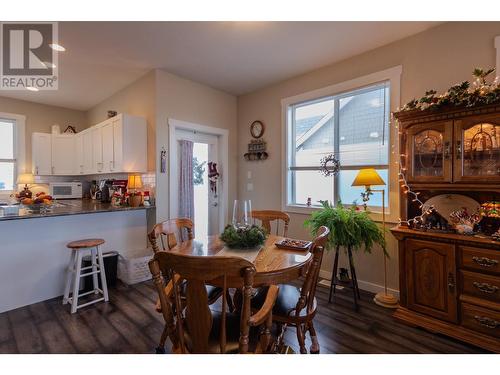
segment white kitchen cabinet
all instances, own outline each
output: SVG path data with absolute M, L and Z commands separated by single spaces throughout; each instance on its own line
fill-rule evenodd
M 52 175 L 72 175 L 79 174 L 79 171 L 75 170 L 77 152 L 76 151 L 76 136 L 73 134 L 52 134 Z
M 75 170 L 77 174 L 85 175 L 86 174 L 93 174 L 93 158 L 92 139 L 92 135 L 90 129 L 87 129 L 75 135 L 76 147 L 76 163 Z
M 124 114 L 120 114 L 95 126 L 100 129 L 102 151 L 100 155 L 101 168 L 97 173 L 139 173 L 147 171 L 147 129 L 146 120 L 141 117 Z M 94 146 L 98 143 L 98 139 L 93 144 Z
M 91 129 L 87 129 L 81 132 L 83 140 L 83 174 L 90 174 L 94 173 L 93 154 L 93 146 Z
M 85 175 L 105 173 L 142 173 L 147 171 L 147 126 L 145 118 L 124 114 L 120 114 L 112 118 L 76 134 L 59 134 L 33 133 L 33 173 L 37 175 Z
M 93 153 L 92 151 L 93 158 L 92 156 L 93 164 L 93 171 L 96 173 L 103 173 L 103 154 L 102 131 L 102 126 L 96 126 L 91 128 L 92 140 L 92 145 Z
M 102 128 L 102 153 L 103 169 L 103 173 L 112 173 L 114 169 L 114 140 L 113 121 L 108 121 L 103 124 Z
M 75 169 L 76 173 L 81 174 L 83 174 L 83 166 L 84 160 L 83 162 L 84 157 L 83 144 L 83 133 L 79 133 L 75 135 L 76 151 L 76 162 Z
M 32 133 L 32 173 L 35 175 L 48 175 L 52 174 L 52 151 L 51 153 L 52 145 L 52 138 L 51 134 L 41 133 Z

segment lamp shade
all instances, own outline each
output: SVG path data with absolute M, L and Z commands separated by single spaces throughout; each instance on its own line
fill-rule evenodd
M 127 185 L 128 189 L 138 189 L 142 188 L 142 180 L 140 175 L 129 175 L 128 178 L 128 183 Z
M 33 184 L 34 182 L 34 178 L 33 174 L 29 173 L 25 173 L 23 174 L 19 174 L 17 178 L 17 184 Z
M 364 186 L 366 187 L 374 185 L 387 185 L 374 168 L 367 168 L 365 169 L 361 169 L 358 173 L 351 186 Z

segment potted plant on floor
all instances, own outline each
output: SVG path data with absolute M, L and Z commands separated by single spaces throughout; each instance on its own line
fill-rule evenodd
M 335 207 L 328 201 L 320 201 L 322 206 L 320 210 L 313 212 L 310 218 L 304 222 L 305 226 L 309 228 L 314 235 L 321 226 L 329 227 L 330 233 L 327 244 L 327 250 L 336 249 L 329 301 L 331 301 L 332 288 L 335 291 L 337 273 L 338 259 L 340 248 L 344 248 L 348 255 L 351 271 L 352 287 L 354 291 L 354 301 L 357 309 L 357 301 L 356 296 L 360 296 L 355 270 L 352 258 L 352 252 L 362 248 L 366 253 L 370 253 L 375 245 L 379 245 L 387 257 L 386 244 L 382 229 L 371 219 L 368 212 L 363 210 L 359 210 L 356 205 L 349 207 L 344 207 L 340 201 Z

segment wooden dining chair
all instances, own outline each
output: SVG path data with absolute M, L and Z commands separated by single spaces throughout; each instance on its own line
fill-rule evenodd
M 266 231 L 269 234 L 271 234 L 271 223 L 276 221 L 276 228 L 275 235 L 281 235 L 279 232 L 280 222 L 283 222 L 283 236 L 286 237 L 288 232 L 288 227 L 290 220 L 290 216 L 286 213 L 281 211 L 271 210 L 252 210 L 251 215 L 254 220 L 255 225 L 255 219 L 260 221 L 261 225 Z
M 148 238 L 152 246 L 154 254 L 155 253 L 161 250 L 158 244 L 158 238 L 160 239 L 162 250 L 169 250 L 176 246 L 178 242 L 182 242 L 194 239 L 193 231 L 194 225 L 191 219 L 187 218 L 174 218 L 155 225 L 152 230 L 148 235 Z M 166 237 L 166 245 L 164 239 Z
M 313 321 L 317 308 L 317 302 L 315 296 L 318 279 L 325 245 L 328 239 L 329 231 L 327 227 L 323 226 L 318 229 L 317 237 L 314 240 L 310 250 L 312 254 L 302 287 L 300 289 L 291 285 L 279 285 L 279 293 L 273 311 L 273 320 L 283 331 L 288 326 L 292 326 L 296 328 L 298 341 L 301 353 L 307 353 L 305 346 L 305 333 L 309 332 L 312 344 L 310 348 L 310 353 L 319 353 L 320 349 Z M 265 298 L 265 294 L 261 296 L 261 292 L 265 293 L 265 290 L 258 292 L 256 297 L 252 300 L 252 304 L 255 308 L 259 308 L 264 302 Z
M 169 251 L 179 243 L 189 240 L 193 240 L 194 223 L 188 218 L 174 218 L 155 225 L 150 233 L 148 234 L 148 238 L 152 246 L 154 254 L 160 251 Z M 213 304 L 217 302 L 222 295 L 222 288 L 207 285 L 207 292 L 209 300 L 209 304 Z M 228 290 L 226 298 L 226 302 L 230 311 L 235 309 L 231 295 Z M 155 306 L 155 310 L 161 314 L 162 311 L 160 300 L 157 300 Z M 166 336 L 167 327 L 164 328 L 163 340 L 166 340 Z M 160 239 L 161 249 L 158 244 L 158 238 Z M 182 294 L 185 294 L 185 289 L 182 289 Z M 161 347 L 156 349 L 161 352 Z M 182 283 L 183 287 L 185 288 L 185 283 Z M 168 274 L 163 276 L 168 278 Z M 167 284 L 167 294 L 169 287 Z M 181 300 L 185 300 L 184 295 Z
M 195 256 L 159 251 L 149 263 L 155 286 L 158 292 L 167 329 L 166 334 L 172 343 L 172 353 L 228 353 L 233 352 L 246 353 L 255 348 L 255 352 L 266 352 L 271 346 L 272 311 L 279 289 L 274 284 L 269 287 L 262 306 L 255 314 L 251 315 L 251 304 L 253 280 L 255 272 L 254 265 L 245 259 L 236 257 L 202 256 Z M 207 281 L 218 282 L 223 288 L 223 296 L 226 295 L 228 280 L 234 285 L 243 285 L 243 297 L 241 313 L 227 313 L 225 300 L 223 300 L 221 312 L 210 310 L 206 286 Z M 180 279 L 186 280 L 186 303 L 181 302 Z M 166 290 L 161 274 L 171 276 L 170 288 Z M 255 332 L 258 326 L 263 326 L 260 336 Z M 170 300 L 173 295 L 175 310 L 171 307 Z

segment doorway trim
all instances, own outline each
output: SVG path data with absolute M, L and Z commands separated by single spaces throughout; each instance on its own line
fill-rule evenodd
M 172 218 L 178 216 L 174 211 L 174 205 L 171 203 L 178 198 L 174 196 L 176 190 L 175 185 L 177 182 L 172 176 L 172 170 L 177 167 L 173 164 L 177 162 L 177 153 L 176 130 L 185 130 L 213 135 L 219 138 L 218 147 L 219 163 L 218 168 L 221 178 L 219 185 L 219 232 L 223 231 L 227 218 L 228 208 L 229 166 L 229 149 L 228 145 L 229 131 L 228 129 L 214 127 L 168 118 L 169 132 L 169 217 Z

